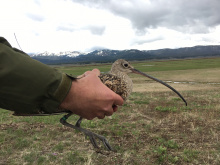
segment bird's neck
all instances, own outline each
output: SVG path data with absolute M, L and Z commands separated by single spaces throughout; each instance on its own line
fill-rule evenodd
M 128 75 L 126 75 L 128 74 L 123 72 L 111 70 L 109 73 L 116 76 L 122 78 L 123 79 L 127 78 L 125 79 L 130 79 Z

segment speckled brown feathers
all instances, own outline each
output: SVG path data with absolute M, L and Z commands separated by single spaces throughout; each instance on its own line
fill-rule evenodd
M 113 91 L 119 95 L 125 100 L 126 100 L 126 99 L 130 93 L 129 91 L 131 90 L 127 89 L 127 83 L 120 78 L 120 77 L 110 74 L 102 74 L 99 76 L 101 80 L 103 83 L 104 84 Z

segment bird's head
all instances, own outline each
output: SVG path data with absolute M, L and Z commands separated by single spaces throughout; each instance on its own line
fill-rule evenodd
M 185 103 L 187 107 L 187 103 L 186 101 L 179 92 L 174 89 L 174 88 L 162 81 L 149 75 L 138 70 L 133 67 L 130 63 L 123 59 L 119 59 L 117 60 L 112 64 L 111 73 L 115 73 L 117 75 L 118 72 L 127 73 L 125 74 L 129 73 L 133 73 L 141 75 L 147 77 L 164 85 L 169 88 L 173 91 L 185 102 Z
M 135 68 L 127 61 L 123 59 L 119 59 L 115 61 L 112 65 L 111 69 L 111 73 L 115 73 L 120 72 L 128 74 L 126 73 L 132 73 L 133 71 L 131 70 Z

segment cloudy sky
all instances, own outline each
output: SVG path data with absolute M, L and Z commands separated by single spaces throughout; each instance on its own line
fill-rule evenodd
M 51 52 L 70 51 L 76 51 L 87 52 L 96 49 L 113 49 L 118 50 L 131 49 L 150 50 L 164 48 L 170 48 L 189 47 L 197 45 L 220 45 L 220 0 L 3 0 L 0 6 L 0 36 L 4 37 L 10 42 L 13 47 L 19 48 L 13 33 L 15 33 L 22 50 L 28 53 L 33 52 L 42 52 L 47 51 Z

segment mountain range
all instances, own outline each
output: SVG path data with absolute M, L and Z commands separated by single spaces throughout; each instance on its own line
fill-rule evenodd
M 131 61 L 138 60 L 136 61 L 146 60 L 169 59 L 177 59 L 192 58 L 207 57 L 220 56 L 220 45 L 213 45 L 211 46 L 201 46 L 187 47 L 175 49 L 170 49 L 146 50 L 139 50 L 135 49 L 125 50 L 108 50 L 110 49 L 97 50 L 87 53 L 83 53 L 75 51 L 69 51 L 57 53 L 43 52 L 45 53 L 31 54 L 30 56 L 34 59 L 46 64 L 74 64 L 79 63 L 77 64 L 84 63 L 101 63 L 112 62 L 118 59 L 125 59 Z

